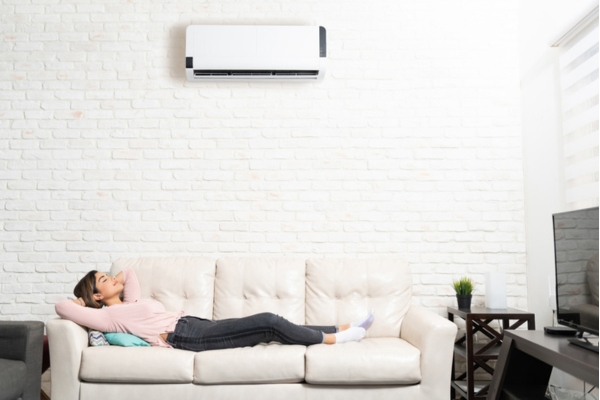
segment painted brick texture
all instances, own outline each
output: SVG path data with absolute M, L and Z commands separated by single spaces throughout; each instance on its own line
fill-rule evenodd
M 413 267 L 415 303 L 439 310 L 456 303 L 449 283 L 459 275 L 471 274 L 482 288 L 474 301 L 483 304 L 484 273 L 489 270 L 508 271 L 509 306 L 526 307 L 526 290 L 518 52 L 518 2 L 376 0 L 369 3 L 353 0 L 247 1 L 97 1 L 88 4 L 71 0 L 40 1 L 2 0 L 0 34 L 0 319 L 53 319 L 55 302 L 70 294 L 77 279 L 90 269 L 108 270 L 113 259 L 155 255 L 341 257 L 404 256 Z M 328 71 L 323 83 L 197 83 L 184 80 L 185 28 L 190 24 L 293 24 L 326 26 L 328 35 Z

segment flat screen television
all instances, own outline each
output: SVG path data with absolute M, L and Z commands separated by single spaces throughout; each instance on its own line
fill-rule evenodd
M 553 214 L 556 282 L 557 316 L 558 323 L 575 329 L 579 332 L 579 338 L 583 338 L 583 332 L 587 332 L 597 336 L 599 331 L 599 303 L 598 293 L 599 287 L 598 268 L 599 246 L 599 207 Z M 572 338 L 570 342 L 587 348 L 589 342 L 585 339 L 578 339 Z M 596 344 L 591 350 L 599 351 Z

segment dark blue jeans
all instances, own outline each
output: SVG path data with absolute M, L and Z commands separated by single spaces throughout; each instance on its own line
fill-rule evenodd
M 174 331 L 168 335 L 167 342 L 174 348 L 199 352 L 201 351 L 253 346 L 260 343 L 277 342 L 289 344 L 309 345 L 323 343 L 325 333 L 337 333 L 337 326 L 302 326 L 294 324 L 280 316 L 270 313 L 262 313 L 246 317 L 215 321 L 189 316 L 182 317 L 178 322 Z

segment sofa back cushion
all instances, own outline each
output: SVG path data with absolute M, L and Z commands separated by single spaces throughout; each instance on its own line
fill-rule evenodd
M 263 312 L 270 312 L 280 315 L 297 324 L 304 324 L 305 318 L 305 260 L 286 258 L 220 258 L 217 262 L 215 285 L 214 319 L 239 318 Z
M 306 324 L 311 325 L 321 325 L 342 324 L 359 320 L 372 310 L 376 313 L 372 327 L 367 331 L 367 337 L 399 337 L 401 324 L 410 305 L 412 281 L 409 266 L 405 261 L 396 259 L 323 259 L 308 259 L 306 267 Z
M 186 315 L 192 315 L 204 318 L 212 318 L 214 294 L 215 264 L 215 259 L 195 257 L 172 257 L 164 258 L 145 257 L 132 259 L 121 259 L 114 262 L 111 268 L 111 274 L 115 274 L 124 269 L 131 268 L 136 272 L 140 285 L 142 298 L 153 298 L 164 304 L 166 311 L 176 311 L 183 310 Z

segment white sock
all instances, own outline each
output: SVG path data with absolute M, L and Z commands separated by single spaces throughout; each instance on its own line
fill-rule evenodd
M 366 330 L 368 330 L 372 324 L 374 320 L 374 312 L 372 309 L 367 316 L 362 320 L 354 322 L 353 322 L 349 325 L 352 327 L 360 327 Z
M 352 341 L 360 341 L 366 334 L 365 328 L 359 327 L 352 327 L 344 331 L 340 332 L 334 334 L 336 338 L 336 343 L 344 343 Z

